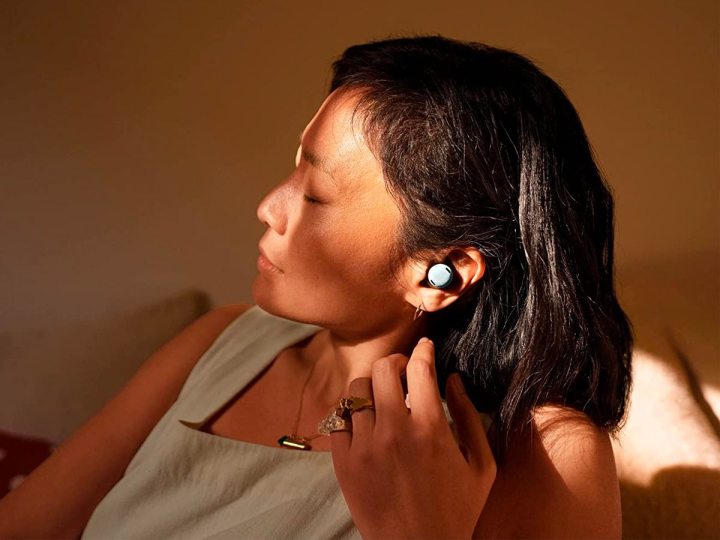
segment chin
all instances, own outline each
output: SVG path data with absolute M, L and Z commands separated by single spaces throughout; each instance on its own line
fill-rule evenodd
M 262 276 L 258 276 L 253 283 L 252 288 L 252 294 L 254 302 L 258 307 L 271 314 L 280 317 L 301 322 L 293 313 L 295 311 L 285 298 L 273 287 L 269 287 L 266 283 L 263 282 Z
M 308 315 L 313 314 L 313 308 L 317 309 L 317 305 L 308 305 L 307 295 L 304 295 L 300 298 L 290 298 L 285 294 L 281 294 L 278 290 L 263 283 L 261 279 L 256 279 L 252 287 L 252 295 L 255 304 L 263 310 L 273 315 L 305 324 L 310 324 L 320 326 L 325 326 L 319 319 L 308 319 Z
M 275 306 L 276 302 L 274 301 L 272 291 L 268 289 L 268 287 L 261 283 L 262 279 L 262 275 L 257 275 L 252 285 L 251 292 L 254 303 L 267 312 L 275 314 L 276 309 Z

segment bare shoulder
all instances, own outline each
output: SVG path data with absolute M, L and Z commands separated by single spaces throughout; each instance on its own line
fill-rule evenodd
M 574 464 L 574 459 L 568 462 L 568 458 L 581 457 L 606 460 L 611 457 L 614 462 L 612 447 L 609 435 L 593 423 L 587 415 L 574 409 L 551 405 L 546 405 L 535 410 L 533 414 L 533 422 L 538 437 L 553 463 L 562 468 Z
M 474 537 L 491 538 L 621 538 L 621 506 L 619 486 L 610 436 L 596 425 L 582 412 L 557 406 L 543 406 L 533 412 L 533 429 L 521 440 L 513 441 L 505 464 L 499 468 L 495 482 Z

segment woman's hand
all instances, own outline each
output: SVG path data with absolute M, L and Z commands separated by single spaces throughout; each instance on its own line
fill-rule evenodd
M 352 414 L 353 432 L 336 431 L 330 434 L 333 463 L 338 481 L 356 526 L 364 539 L 427 538 L 471 538 L 496 476 L 496 464 L 487 439 L 481 417 L 465 393 L 459 376 L 454 374 L 448 379 L 446 398 L 449 410 L 457 429 L 460 448 L 456 442 L 443 409 L 436 379 L 433 342 L 420 341 L 409 358 L 399 353 L 378 359 L 372 366 L 372 378 L 359 378 L 352 381 L 345 395 L 368 397 L 374 399 L 375 409 L 365 409 Z M 410 410 L 406 405 L 400 375 L 406 370 Z M 454 378 L 460 385 L 459 389 L 452 385 Z

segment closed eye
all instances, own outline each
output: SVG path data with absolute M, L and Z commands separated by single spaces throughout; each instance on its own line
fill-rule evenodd
M 323 204 L 322 202 L 307 195 L 304 195 L 304 199 L 308 202 L 312 204 Z

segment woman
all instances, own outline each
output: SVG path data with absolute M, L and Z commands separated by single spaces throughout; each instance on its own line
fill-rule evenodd
M 308 402 L 327 404 L 327 398 L 341 394 L 374 398 L 378 408 L 351 413 L 353 431 L 330 434 L 335 470 L 355 522 L 364 537 L 467 537 L 475 530 L 477 535 L 600 537 L 620 535 L 619 494 L 608 434 L 621 425 L 630 384 L 631 329 L 613 291 L 613 201 L 593 159 L 580 119 L 560 88 L 527 59 L 508 51 L 431 36 L 388 40 L 351 47 L 335 62 L 330 94 L 303 133 L 294 172 L 261 202 L 257 216 L 268 226 L 260 250 L 283 270 L 274 272 L 261 255 L 261 272 L 252 289 L 258 306 L 276 315 L 324 327 L 302 350 L 319 359 L 305 396 Z M 480 424 L 461 395 L 448 390 L 448 404 L 473 458 L 462 463 L 448 447 L 447 426 L 438 421 L 439 395 L 451 372 L 458 372 L 476 409 L 496 413 L 492 438 L 500 483 L 485 503 L 495 476 Z M 400 376 L 406 366 L 412 413 L 414 382 L 422 415 L 402 414 Z M 447 264 L 454 276 L 449 287 L 432 287 L 427 272 L 437 263 Z M 412 346 L 425 334 L 436 344 Z M 427 314 L 413 321 L 417 308 Z
M 510 51 L 433 36 L 387 39 L 348 48 L 335 63 L 329 94 L 302 133 L 294 171 L 259 203 L 258 218 L 266 225 L 253 293 L 257 305 L 240 310 L 194 366 L 178 397 L 134 455 L 123 476 L 94 510 L 82 537 L 249 538 L 524 538 L 529 537 L 620 538 L 620 494 L 609 437 L 623 421 L 630 382 L 631 327 L 615 296 L 613 280 L 613 199 L 595 164 L 580 119 L 560 88 L 526 58 Z

